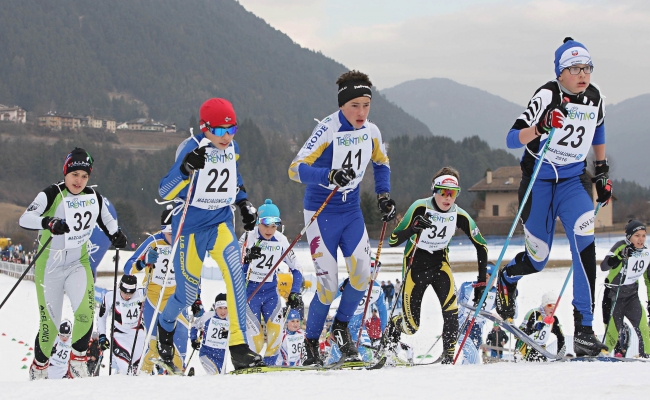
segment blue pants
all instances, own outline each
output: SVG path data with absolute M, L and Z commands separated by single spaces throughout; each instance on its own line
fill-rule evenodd
M 337 255 L 337 249 L 340 248 L 345 259 L 350 279 L 350 284 L 346 285 L 335 318 L 342 322 L 349 322 L 369 286 L 370 274 L 370 247 L 362 213 L 360 209 L 341 213 L 331 212 L 326 208 L 306 231 L 317 277 L 317 294 L 313 299 L 310 305 L 306 329 L 306 338 L 313 339 L 320 337 L 330 306 L 336 296 L 339 289 Z M 304 215 L 307 224 L 314 212 L 305 210 Z
M 594 209 L 591 194 L 591 182 L 585 175 L 562 179 L 558 182 L 545 180 L 536 180 L 529 199 L 522 212 L 526 246 L 525 252 L 519 253 L 505 268 L 505 280 L 510 283 L 515 283 L 524 275 L 541 271 L 546 265 L 551 247 L 557 218 L 559 218 L 565 230 L 570 246 L 574 270 L 573 277 L 573 287 L 574 297 L 573 301 L 575 321 L 575 325 L 592 326 L 593 320 L 594 293 L 596 273 L 596 263 L 594 239 Z M 525 191 L 529 181 L 524 176 L 519 189 L 520 200 Z
M 186 308 L 193 304 L 196 298 L 205 254 L 209 252 L 211 258 L 215 260 L 219 266 L 226 286 L 228 308 L 230 323 L 230 335 L 229 342 L 230 346 L 245 344 L 246 324 L 246 291 L 240 257 L 240 250 L 231 222 L 224 222 L 215 226 L 194 232 L 182 232 L 174 258 L 174 264 L 176 283 L 176 288 L 174 295 L 170 298 L 160 316 L 159 322 L 162 328 L 172 332 L 177 316 Z M 173 236 L 175 236 L 177 227 L 173 225 Z

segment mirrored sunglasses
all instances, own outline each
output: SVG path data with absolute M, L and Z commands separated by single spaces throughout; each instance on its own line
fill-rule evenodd
M 268 227 L 275 226 L 279 226 L 281 223 L 281 219 L 278 217 L 262 217 L 258 219 L 259 223 Z
M 450 197 L 453 199 L 457 197 L 460 191 L 460 188 L 456 189 L 445 188 L 436 186 L 434 189 L 433 193 L 439 195 L 443 197 Z
M 220 137 L 227 133 L 230 135 L 235 135 L 238 129 L 237 125 L 234 125 L 228 128 L 223 128 L 219 127 L 215 128 L 208 126 L 209 131 L 216 136 Z

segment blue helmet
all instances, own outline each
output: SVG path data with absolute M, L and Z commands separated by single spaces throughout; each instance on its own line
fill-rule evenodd
M 498 272 L 498 269 L 494 263 L 490 262 L 488 262 L 486 268 L 486 273 L 490 275 L 492 275 L 496 272 Z
M 277 224 L 281 223 L 280 214 L 279 208 L 274 204 L 273 204 L 271 199 L 266 199 L 263 205 L 258 208 L 258 223 L 262 223 L 266 225 L 269 225 L 274 223 Z

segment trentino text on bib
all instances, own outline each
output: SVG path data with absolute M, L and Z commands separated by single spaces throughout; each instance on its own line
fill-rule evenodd
M 92 193 L 91 194 L 67 195 L 62 200 L 65 213 L 66 222 L 70 228 L 70 232 L 65 234 L 65 249 L 71 249 L 80 247 L 90 239 L 100 211 L 98 201 L 96 194 Z
M 370 161 L 372 153 L 372 142 L 371 133 L 368 128 L 363 128 L 358 130 L 342 132 L 337 132 L 333 134 L 333 153 L 331 169 L 350 168 L 354 170 L 356 174 L 356 178 L 349 183 L 344 190 L 352 190 L 356 188 L 362 179 L 369 161 Z M 336 185 L 330 184 L 328 188 L 335 189 Z
M 427 208 L 425 215 L 433 225 L 431 228 L 424 229 L 420 235 L 417 247 L 432 253 L 446 248 L 452 237 L 455 232 L 457 220 L 457 206 L 454 204 L 448 212 L 442 213 L 435 210 Z M 431 201 L 436 201 L 432 199 Z
M 237 192 L 237 180 L 236 155 L 233 144 L 225 150 L 221 150 L 213 147 L 208 147 L 206 154 L 206 162 L 204 168 L 197 171 L 199 175 L 195 187 L 195 191 L 190 205 L 199 208 L 209 210 L 215 210 L 229 205 L 234 203 Z
M 566 117 L 562 128 L 555 131 L 545 157 L 554 164 L 559 165 L 565 165 L 585 161 L 593 140 L 594 135 L 598 120 L 598 115 L 599 107 L 586 105 L 569 103 L 566 108 L 568 112 L 568 116 Z

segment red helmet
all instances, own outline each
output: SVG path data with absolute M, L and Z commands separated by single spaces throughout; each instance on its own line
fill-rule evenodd
M 236 115 L 232 105 L 229 101 L 221 98 L 212 98 L 203 103 L 200 109 L 200 127 L 202 132 L 206 132 L 208 127 L 215 127 L 227 124 L 236 125 L 237 123 Z

